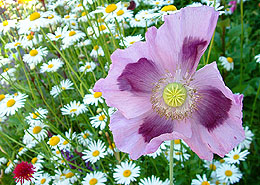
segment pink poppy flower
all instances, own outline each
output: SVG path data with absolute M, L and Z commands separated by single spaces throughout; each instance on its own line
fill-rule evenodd
M 226 87 L 218 70 L 215 62 L 208 65 L 197 71 L 196 69 L 200 59 L 207 47 L 214 31 L 218 17 L 218 13 L 211 7 L 203 6 L 201 7 L 187 7 L 182 9 L 176 14 L 165 16 L 165 23 L 158 29 L 154 27 L 149 28 L 146 34 L 146 42 L 138 42 L 124 50 L 118 49 L 111 56 L 112 64 L 107 77 L 98 81 L 95 85 L 94 90 L 102 92 L 102 94 L 109 106 L 115 107 L 119 110 L 111 116 L 110 128 L 113 134 L 116 146 L 122 151 L 130 154 L 131 159 L 136 159 L 143 155 L 150 153 L 155 152 L 164 140 L 183 139 L 200 158 L 210 160 L 213 158 L 213 152 L 222 157 L 240 143 L 245 138 L 242 126 L 242 102 L 243 96 L 234 94 Z
M 227 4 L 231 6 L 230 9 L 232 14 L 233 14 L 237 7 L 237 1 L 231 1 Z

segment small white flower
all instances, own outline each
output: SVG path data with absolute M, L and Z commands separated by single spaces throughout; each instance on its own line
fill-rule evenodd
M 83 132 L 79 134 L 78 133 L 77 139 L 80 144 L 86 147 L 87 147 L 90 142 L 92 139 L 91 138 L 92 134 L 87 130 Z
M 90 142 L 88 149 L 89 150 L 84 150 L 83 152 L 83 156 L 82 158 L 87 161 L 91 162 L 92 164 L 105 157 L 106 154 L 107 156 L 105 144 L 100 140 L 96 141 L 98 142 L 94 141 Z
M 206 174 L 203 174 L 202 178 L 201 176 L 197 174 L 197 176 L 196 174 L 197 179 L 193 179 L 191 183 L 191 185 L 204 185 L 205 184 L 206 185 L 210 185 L 210 181 L 207 180 Z
M 256 61 L 256 63 L 260 63 L 260 54 L 256 55 L 254 58 Z
M 96 46 L 93 47 L 93 49 L 90 54 L 91 57 L 98 58 L 98 56 L 104 56 L 104 52 L 101 46 L 96 45 Z
M 36 109 L 35 112 L 28 114 L 30 115 L 26 117 L 26 121 L 31 125 L 32 125 L 36 124 L 40 122 L 40 123 L 45 119 L 46 119 L 48 112 L 47 110 L 40 107 L 41 108 Z
M 91 105 L 95 104 L 95 106 L 98 106 L 98 102 L 102 103 L 104 102 L 102 98 L 102 92 L 95 92 L 91 89 L 89 89 L 89 90 L 91 94 L 89 94 L 85 95 L 83 100 L 84 104 Z
M 245 138 L 239 145 L 241 148 L 242 149 L 246 148 L 247 149 L 251 148 L 250 147 L 250 145 L 252 141 L 254 135 L 251 130 L 250 131 L 248 126 L 246 126 L 245 128 L 244 126 L 245 134 Z
M 79 68 L 79 69 L 80 72 L 84 72 L 85 75 L 87 72 L 91 72 L 94 71 L 95 67 L 96 69 L 96 64 L 93 62 L 86 62 L 84 65 Z
M 242 178 L 242 174 L 238 168 L 235 165 L 223 164 L 217 169 L 216 174 L 217 172 L 217 177 L 221 180 L 225 181 L 226 183 L 230 183 L 232 184 L 238 182 Z
M 135 43 L 136 42 L 143 40 L 143 38 L 140 34 L 136 36 L 128 36 L 124 38 L 123 37 L 123 41 L 122 43 L 122 39 L 119 44 L 120 46 L 124 46 L 128 47 Z
M 235 69 L 234 68 L 234 63 L 232 58 L 231 57 L 227 57 L 221 56 L 220 58 L 219 56 L 219 61 L 220 61 L 222 66 L 228 71 Z
M 37 49 L 33 48 L 34 49 L 30 50 L 29 54 L 25 54 L 23 57 L 24 62 L 28 63 L 30 65 L 36 65 L 43 61 L 44 57 L 46 56 L 48 52 L 46 48 L 38 47 L 40 48 L 35 48 Z
M 87 174 L 85 178 L 83 180 L 82 184 L 87 185 L 106 185 L 105 181 L 106 182 L 107 181 L 106 174 L 105 174 L 101 172 L 93 171 L 95 172 Z
M 127 160 L 126 162 L 121 162 L 121 164 L 116 166 L 115 172 L 114 172 L 113 176 L 118 184 L 123 184 L 128 185 L 131 183 L 129 182 L 135 181 L 137 177 L 139 177 L 140 172 L 140 168 L 139 166 L 135 166 L 137 165 L 131 161 L 128 164 Z
M 245 150 L 241 152 L 241 147 L 239 146 L 235 148 L 227 154 L 226 155 L 225 159 L 224 157 L 225 161 L 226 161 L 230 164 L 240 164 L 240 161 L 245 161 L 246 157 L 249 153 L 248 150 Z
M 147 178 L 141 179 L 139 185 L 169 185 L 169 183 L 165 182 L 164 183 L 161 179 L 160 181 L 160 178 L 156 177 L 153 175 L 152 176 Z
M 61 92 L 65 90 L 74 89 L 72 86 L 73 86 L 73 83 L 68 79 L 64 80 L 62 80 L 59 85 L 53 86 L 50 92 L 50 93 L 54 98 L 58 96 Z
M 53 59 L 49 61 L 48 61 L 47 65 L 45 62 L 40 68 L 41 68 L 40 71 L 41 73 L 50 72 L 56 72 L 59 68 L 63 66 L 64 63 L 59 59 Z
M 78 116 L 78 115 L 83 113 L 87 111 L 87 109 L 85 105 L 80 103 L 79 101 L 77 102 L 74 100 L 75 101 L 71 101 L 69 104 L 65 105 L 62 109 L 61 107 L 62 115 L 71 115 L 69 116 L 74 117 L 75 115 Z

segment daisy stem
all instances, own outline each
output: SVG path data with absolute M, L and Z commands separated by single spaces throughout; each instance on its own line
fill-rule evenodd
M 170 162 L 169 166 L 170 170 L 169 168 L 169 173 L 170 185 L 173 185 L 173 152 L 174 146 L 173 148 L 174 142 L 174 140 L 171 140 L 170 147 Z
M 243 40 L 244 36 L 243 29 L 243 1 L 244 0 L 240 1 L 240 5 L 241 17 L 241 32 L 240 47 L 240 85 L 241 87 L 243 76 L 242 76 L 243 74 Z

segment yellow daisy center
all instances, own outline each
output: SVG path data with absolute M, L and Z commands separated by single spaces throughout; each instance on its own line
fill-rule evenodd
M 33 119 L 34 119 L 38 118 L 40 114 L 37 112 L 36 113 L 32 113 L 32 115 Z
M 8 25 L 8 21 L 6 20 L 4 21 L 3 22 L 3 26 L 7 26 Z
M 117 5 L 115 4 L 111 4 L 107 6 L 105 10 L 106 13 L 110 13 L 116 10 L 117 9 Z
M 97 184 L 98 180 L 96 178 L 92 178 L 89 182 L 90 185 L 94 185 Z
M 175 141 L 174 139 L 174 144 L 180 144 L 180 139 L 176 139 Z
M 95 92 L 93 96 L 95 97 L 93 98 L 98 98 L 102 96 L 102 92 Z
M 86 134 L 83 135 L 84 140 L 85 139 L 90 135 L 86 133 Z
M 11 107 L 15 105 L 16 101 L 13 99 L 11 99 L 7 101 L 7 107 Z
M 59 38 L 63 35 L 59 34 L 61 35 L 56 35 L 55 38 Z
M 218 160 L 221 162 L 219 163 L 224 163 L 226 161 L 223 159 Z
M 41 132 L 42 128 L 43 127 L 37 126 L 36 125 L 33 129 L 33 134 L 37 134 Z
M 237 154 L 235 154 L 233 157 L 234 160 L 237 160 L 241 157 Z
M 204 181 L 200 184 L 203 185 L 209 185 L 211 184 L 207 181 Z
M 10 159 L 7 164 L 7 168 L 11 163 Z
M 21 152 L 24 148 L 22 146 L 21 149 L 20 147 L 18 151 Z
M 74 176 L 74 173 L 70 172 L 66 174 L 65 175 L 66 178 L 70 178 Z
M 169 5 L 165 6 L 160 10 L 165 12 L 170 11 L 175 11 L 178 9 L 173 5 Z
M 229 57 L 227 57 L 227 61 L 230 63 L 233 63 L 233 58 Z
M 209 170 L 215 171 L 216 169 L 216 165 L 212 164 L 210 164 L 209 168 L 211 169 Z
M 68 19 L 71 17 L 68 15 L 67 15 L 63 18 Z
M 137 41 L 131 41 L 130 44 L 133 44 Z
M 70 31 L 69 34 L 69 36 L 73 36 L 77 33 L 74 31 Z
M 65 87 L 61 87 L 62 90 L 66 90 L 66 88 Z
M 78 110 L 76 109 L 72 109 L 71 108 L 70 113 L 75 112 Z
M 10 69 L 8 68 L 7 68 L 3 70 L 5 71 L 3 72 L 6 72 Z
M 15 43 L 14 47 L 15 46 L 22 45 L 20 44 L 22 43 L 19 42 Z
M 86 15 L 86 12 L 82 12 L 81 17 L 82 15 L 82 17 Z
M 93 49 L 97 51 L 99 48 L 98 44 L 97 46 L 96 44 Z
M 124 11 L 123 10 L 119 10 L 117 13 L 117 16 L 120 16 L 124 14 Z
M 82 5 L 83 4 L 78 4 L 77 7 L 81 7 Z
M 30 17 L 30 21 L 33 21 L 40 18 L 40 13 L 36 12 L 35 12 L 31 14 Z
M 5 95 L 4 94 L 0 94 L 0 100 L 1 102 L 4 98 L 5 100 Z
M 232 171 L 230 170 L 226 170 L 225 173 L 225 175 L 229 177 L 232 176 Z
M 104 115 L 99 116 L 99 120 L 102 121 L 107 117 L 103 114 Z
M 31 40 L 35 37 L 34 36 L 30 34 L 30 35 L 27 36 L 28 41 L 29 40 Z
M 39 158 L 35 157 L 30 161 L 34 164 L 39 160 L 37 159 Z
M 67 145 L 69 143 L 66 139 L 63 143 L 63 145 Z
M 187 96 L 187 92 L 185 88 L 182 84 L 178 83 L 170 83 L 164 88 L 163 95 L 164 102 L 168 105 L 172 107 L 178 107 L 183 105 L 185 101 Z
M 106 26 L 104 25 L 100 25 L 99 28 L 100 31 L 106 30 Z
M 97 150 L 96 150 L 91 154 L 95 157 L 99 156 L 100 152 Z
M 49 64 L 48 67 L 48 68 L 52 68 L 54 65 L 53 64 Z
M 40 183 L 43 184 L 47 181 L 46 180 L 44 177 L 43 179 L 41 179 Z
M 124 178 L 125 177 L 129 177 L 131 175 L 131 171 L 129 170 L 125 170 L 123 173 Z
M 36 56 L 38 53 L 39 52 L 35 49 L 32 50 L 28 53 L 32 56 Z
M 48 15 L 48 19 L 53 19 L 54 17 L 54 15 L 50 15 L 49 17 Z
M 73 22 L 72 24 L 71 22 L 72 26 L 76 26 L 76 23 Z
M 89 65 L 88 65 L 84 68 L 89 69 L 92 67 Z
M 54 136 L 49 140 L 49 144 L 52 146 L 56 146 L 60 141 L 60 138 L 58 136 Z

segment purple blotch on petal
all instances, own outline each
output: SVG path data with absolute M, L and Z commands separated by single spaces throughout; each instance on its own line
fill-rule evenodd
M 199 109 L 195 112 L 197 112 L 199 120 L 198 120 L 200 124 L 201 124 L 205 127 L 210 131 L 214 130 L 216 128 L 224 123 L 224 121 L 228 119 L 229 115 L 229 111 L 231 107 L 232 103 L 232 100 L 231 100 L 224 95 L 220 90 L 211 86 L 210 85 L 208 89 L 199 90 L 201 97 L 200 101 L 197 108 Z
M 117 78 L 118 83 L 120 91 L 126 91 L 144 93 L 149 93 L 152 91 L 153 83 L 157 81 L 160 76 L 159 71 L 157 67 L 152 61 L 145 58 L 141 58 L 135 63 L 131 63 L 127 64 L 121 75 Z
M 207 41 L 199 38 L 189 37 L 185 37 L 183 43 L 181 52 L 182 68 L 184 67 L 188 72 L 192 71 L 192 69 L 196 67 L 198 61 L 205 50 L 207 45 Z
M 145 142 L 150 142 L 150 140 L 156 137 L 166 133 L 170 133 L 173 132 L 174 122 L 171 120 L 167 120 L 155 113 L 151 115 L 144 118 L 143 123 L 140 127 L 138 131 L 138 133 L 142 135 L 144 138 Z

